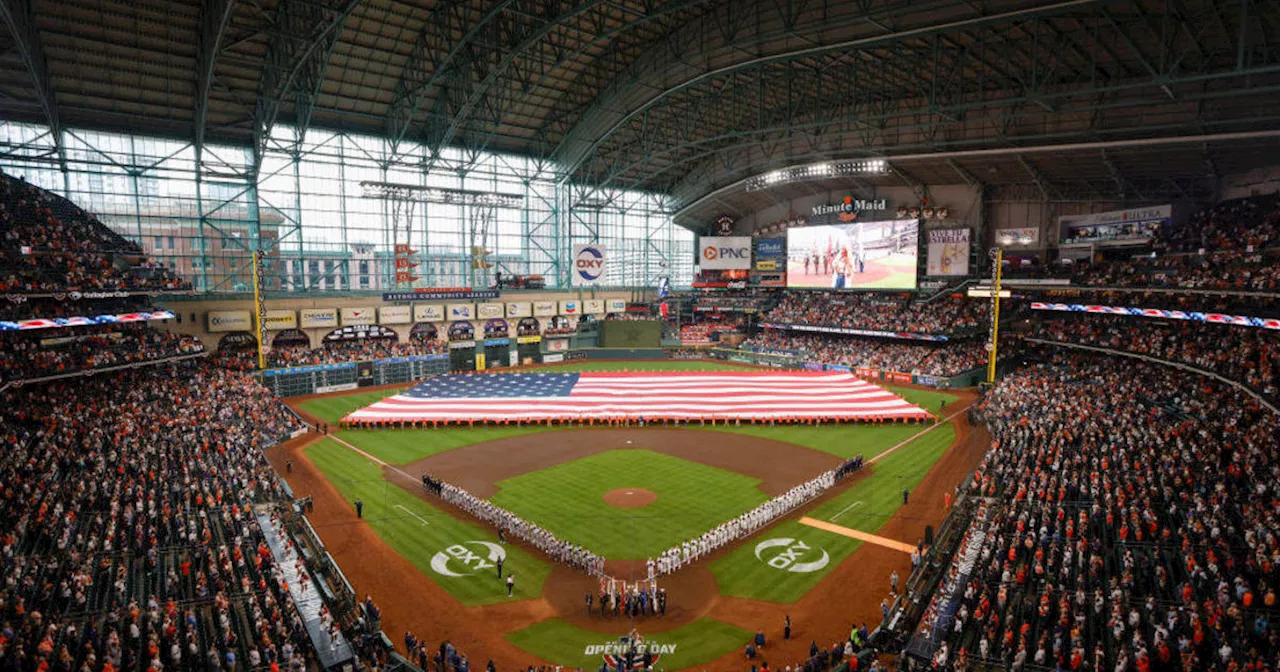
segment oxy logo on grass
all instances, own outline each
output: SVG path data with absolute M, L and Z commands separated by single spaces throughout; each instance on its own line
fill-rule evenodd
M 491 542 L 473 540 L 450 546 L 433 556 L 430 565 L 433 571 L 444 576 L 453 577 L 465 577 L 487 569 L 494 569 L 499 561 L 505 561 L 506 551 L 501 545 Z M 484 556 L 477 554 L 467 545 L 480 547 Z
M 810 573 L 820 571 L 830 563 L 830 556 L 824 548 L 810 546 L 801 540 L 790 538 L 774 538 L 761 541 L 756 545 L 754 552 L 757 559 L 773 568 L 794 573 Z M 820 557 L 815 557 L 815 552 L 820 553 Z
M 650 666 L 656 667 L 661 655 L 675 655 L 678 644 L 664 644 L 657 642 L 648 642 L 638 633 L 633 631 L 631 635 L 621 638 L 617 641 L 600 644 L 593 644 L 585 646 L 583 656 L 601 655 L 607 666 L 611 669 L 618 669 L 620 663 L 625 664 L 626 655 L 630 650 L 634 650 L 632 665 L 630 669 L 637 670 L 644 669 L 646 652 L 651 654 Z

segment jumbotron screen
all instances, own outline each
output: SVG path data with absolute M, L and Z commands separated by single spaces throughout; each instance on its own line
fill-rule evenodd
M 919 227 L 917 219 L 907 219 L 791 228 L 787 230 L 787 287 L 796 288 L 872 289 L 915 289 L 917 285 L 917 266 Z

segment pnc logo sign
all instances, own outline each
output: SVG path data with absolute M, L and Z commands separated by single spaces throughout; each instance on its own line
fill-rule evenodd
M 465 577 L 487 569 L 493 569 L 499 561 L 505 561 L 506 552 L 499 544 L 485 541 L 467 541 L 460 544 L 452 545 L 434 555 L 430 563 L 432 570 L 441 575 L 449 577 Z M 479 554 L 467 546 L 481 549 Z
M 793 573 L 810 573 L 820 571 L 830 563 L 830 556 L 824 549 L 812 547 L 800 540 L 792 538 L 774 538 L 759 542 L 754 550 L 757 559 L 773 568 Z M 816 551 L 820 556 L 815 555 Z

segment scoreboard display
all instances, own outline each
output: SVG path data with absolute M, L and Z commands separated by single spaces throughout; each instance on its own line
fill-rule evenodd
M 646 321 L 620 321 L 606 320 L 601 323 L 601 348 L 656 348 L 661 346 L 661 322 L 656 320 Z

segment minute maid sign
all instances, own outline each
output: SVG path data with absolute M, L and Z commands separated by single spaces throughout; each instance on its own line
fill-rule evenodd
M 882 211 L 887 210 L 887 199 L 880 199 L 866 200 L 854 198 L 852 194 L 847 194 L 839 204 L 818 204 L 813 207 L 812 212 L 814 217 L 837 216 L 839 220 L 846 223 L 855 221 L 862 211 Z

